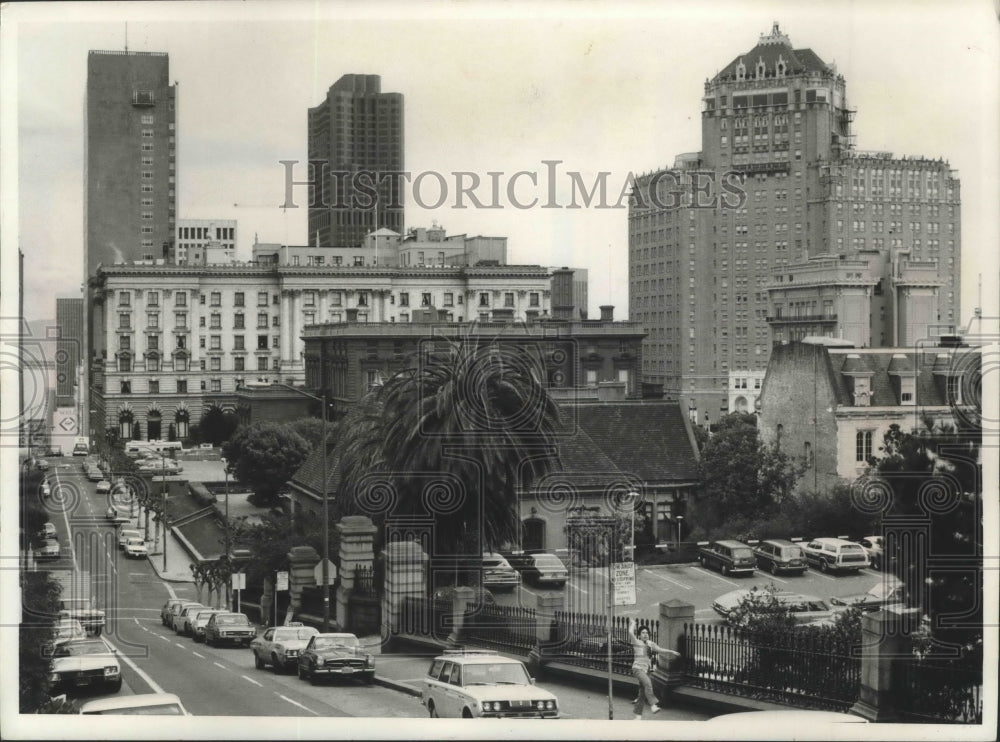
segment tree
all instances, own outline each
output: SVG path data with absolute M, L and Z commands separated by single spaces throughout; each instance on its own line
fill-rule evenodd
M 342 424 L 340 492 L 357 508 L 372 495 L 362 486 L 373 472 L 388 482 L 392 495 L 383 515 L 423 514 L 435 517 L 436 554 L 462 554 L 461 534 L 475 535 L 479 549 L 491 550 L 516 539 L 519 522 L 516 506 L 518 491 L 529 488 L 534 480 L 558 464 L 556 433 L 559 423 L 558 409 L 537 379 L 541 362 L 523 342 L 464 338 L 453 341 L 436 340 L 434 352 L 424 352 L 408 367 L 375 388 Z
M 307 442 L 310 452 L 322 443 L 323 435 L 323 421 L 317 418 L 309 417 L 286 423 L 288 428 L 299 435 Z M 336 438 L 338 428 L 335 423 L 327 422 L 327 433 L 328 445 L 332 445 Z
M 699 522 L 706 527 L 713 526 L 732 516 L 757 517 L 772 512 L 790 493 L 801 472 L 788 455 L 775 447 L 767 447 L 760 441 L 754 416 L 744 413 L 734 413 L 722 418 L 715 432 L 705 444 L 699 465 L 702 484 L 700 497 L 696 500 Z
M 277 495 L 308 455 L 310 448 L 306 440 L 287 425 L 263 421 L 240 429 L 235 436 L 223 444 L 222 452 L 227 461 L 227 469 L 237 481 L 249 487 L 253 492 L 253 503 L 259 506 L 272 507 L 280 504 Z
M 21 572 L 21 584 L 22 616 L 19 628 L 19 707 L 21 713 L 30 713 L 42 708 L 49 699 L 51 684 L 49 680 L 49 662 L 46 651 L 54 638 L 53 619 L 59 614 L 61 585 L 53 579 L 47 571 Z
M 230 438 L 237 429 L 239 424 L 237 417 L 233 413 L 225 412 L 217 406 L 213 406 L 203 415 L 198 426 L 201 439 L 210 443 L 214 446 L 218 446 Z
M 881 518 L 886 536 L 886 566 L 906 584 L 907 602 L 930 618 L 933 641 L 927 650 L 932 654 L 958 650 L 975 665 L 982 665 L 983 611 L 981 597 L 983 586 L 982 474 L 980 459 L 981 438 L 979 431 L 961 432 L 926 421 L 923 428 L 907 434 L 896 424 L 885 434 L 873 472 L 878 482 L 892 493 Z M 944 568 L 934 568 L 945 562 Z

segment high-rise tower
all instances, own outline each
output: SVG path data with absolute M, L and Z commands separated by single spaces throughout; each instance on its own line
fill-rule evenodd
M 960 194 L 958 177 L 945 160 L 856 151 L 844 78 L 810 49 L 794 49 L 777 24 L 748 52 L 736 57 L 706 84 L 702 104 L 702 151 L 677 156 L 674 168 L 639 177 L 629 221 L 630 318 L 642 322 L 649 333 L 644 344 L 644 381 L 662 384 L 667 395 L 684 401 L 693 420 L 712 423 L 731 410 L 751 411 L 773 345 L 815 334 L 849 340 L 859 347 L 898 346 L 952 330 L 959 319 L 960 265 Z
M 322 184 L 323 196 L 317 200 L 311 192 L 310 204 L 320 201 L 327 207 L 310 208 L 308 218 L 310 243 L 334 247 L 351 247 L 360 245 L 367 234 L 383 227 L 403 234 L 402 179 L 397 174 L 402 172 L 404 163 L 403 96 L 398 93 L 382 93 L 380 75 L 347 74 L 329 88 L 326 99 L 308 112 L 308 154 L 313 166 L 312 179 Z M 377 200 L 369 197 L 372 190 L 377 191 Z

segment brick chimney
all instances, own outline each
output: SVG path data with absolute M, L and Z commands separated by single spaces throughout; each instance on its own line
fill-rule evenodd
M 601 321 L 613 322 L 613 315 L 614 305 L 602 305 L 598 308 L 600 308 L 601 316 Z

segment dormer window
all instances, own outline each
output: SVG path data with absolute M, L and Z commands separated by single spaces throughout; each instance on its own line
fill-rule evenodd
M 741 81 L 745 80 L 746 74 L 746 68 L 741 58 L 736 67 L 736 77 L 737 81 Z
M 764 79 L 766 75 L 766 66 L 762 58 L 760 58 L 756 66 L 756 79 Z

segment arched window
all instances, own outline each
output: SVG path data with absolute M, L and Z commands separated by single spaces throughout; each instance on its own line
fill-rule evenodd
M 151 440 L 158 440 L 163 438 L 162 431 L 162 414 L 157 410 L 150 410 L 147 415 L 147 438 Z

